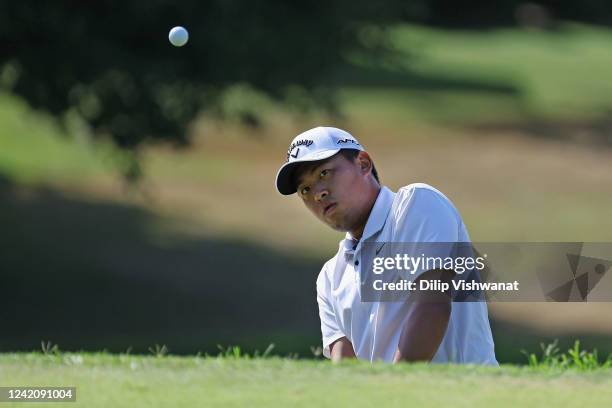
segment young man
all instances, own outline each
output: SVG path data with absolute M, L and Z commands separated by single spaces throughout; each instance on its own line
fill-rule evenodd
M 296 193 L 315 216 L 335 230 L 346 232 L 346 238 L 340 242 L 338 253 L 324 265 L 317 279 L 317 291 L 324 355 L 335 361 L 349 357 L 372 361 L 381 360 L 388 362 L 423 361 L 497 365 L 485 302 L 452 302 L 448 291 L 427 291 L 410 293 L 404 302 L 364 302 L 361 298 L 361 284 L 367 271 L 364 264 L 365 246 L 373 242 L 381 247 L 387 243 L 438 243 L 469 242 L 469 236 L 460 216 L 453 205 L 441 192 L 425 184 L 412 184 L 402 188 L 396 193 L 381 185 L 371 158 L 356 139 L 345 131 L 331 127 L 317 127 L 295 137 L 287 153 L 287 161 L 278 172 L 275 185 L 283 196 Z M 451 269 L 420 270 L 414 280 L 433 279 L 448 283 L 456 276 Z

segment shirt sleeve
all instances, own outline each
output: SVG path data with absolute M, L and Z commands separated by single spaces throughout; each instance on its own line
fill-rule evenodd
M 326 358 L 330 358 L 330 345 L 338 339 L 346 336 L 341 330 L 337 321 L 330 299 L 330 294 L 331 290 L 329 281 L 326 272 L 326 265 L 325 265 L 318 276 L 317 283 L 317 300 L 321 325 L 322 340 L 323 350 L 323 354 Z
M 429 186 L 416 184 L 400 189 L 397 205 L 395 209 L 395 229 L 393 241 L 402 243 L 404 251 L 410 252 L 415 256 L 422 256 L 443 259 L 454 255 L 455 243 L 459 241 L 461 227 L 462 223 L 461 218 L 454 206 L 442 193 Z M 433 268 L 421 267 L 412 275 L 414 279 L 428 270 Z

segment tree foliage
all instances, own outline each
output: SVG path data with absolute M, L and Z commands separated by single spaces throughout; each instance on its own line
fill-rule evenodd
M 99 134 L 110 134 L 119 146 L 131 148 L 148 139 L 167 140 L 186 143 L 185 126 L 203 109 L 217 106 L 224 88 L 236 83 L 244 83 L 279 100 L 287 100 L 294 92 L 325 104 L 333 83 L 333 71 L 343 60 L 346 54 L 365 46 L 358 33 L 364 25 L 374 26 L 400 20 L 449 26 L 477 26 L 513 23 L 516 18 L 516 11 L 524 2 L 513 0 L 490 1 L 444 0 L 385 1 L 357 0 L 315 0 L 300 2 L 281 0 L 202 0 L 170 1 L 102 0 L 91 2 L 60 0 L 45 2 L 25 0 L 0 2 L 0 82 L 34 106 L 58 116 L 72 108 Z M 601 22 L 610 21 L 612 6 L 602 0 L 582 1 L 540 1 L 544 7 L 527 9 L 567 19 Z M 167 41 L 167 33 L 174 25 L 183 25 L 190 30 L 190 41 L 185 47 L 175 48 Z
M 235 83 L 246 83 L 278 100 L 286 98 L 291 89 L 300 89 L 309 96 L 326 95 L 322 91 L 330 86 L 330 71 L 342 60 L 344 52 L 361 46 L 355 33 L 363 23 L 380 24 L 396 15 L 392 4 L 382 7 L 367 1 L 325 1 L 291 2 L 279 0 L 257 1 L 236 0 L 182 1 L 154 0 L 146 2 L 132 0 L 84 2 L 71 0 L 43 2 L 27 0 L 19 2 L 2 2 L 0 6 L 0 66 L 4 66 L 3 83 L 35 107 L 59 116 L 72 107 L 99 133 L 110 134 L 121 147 L 134 147 L 147 139 L 165 139 L 180 143 L 186 142 L 184 128 L 201 109 L 215 106 L 223 89 Z M 191 34 L 188 44 L 180 48 L 170 46 L 167 37 L 169 29 L 176 25 L 186 26 Z

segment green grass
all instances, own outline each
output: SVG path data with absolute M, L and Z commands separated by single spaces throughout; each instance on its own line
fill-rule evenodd
M 85 179 L 108 170 L 110 167 L 104 165 L 104 157 L 110 153 L 107 146 L 95 145 L 84 138 L 79 140 L 74 137 L 68 136 L 55 119 L 42 113 L 33 111 L 22 100 L 0 91 L 0 172 L 14 180 L 21 183 L 34 183 L 43 180 L 55 180 L 59 179 L 72 181 Z
M 76 353 L 60 355 L 31 354 L 0 354 L 0 384 L 4 386 L 77 386 L 77 402 L 52 406 L 123 407 L 152 407 L 233 406 L 266 407 L 273 406 L 336 407 L 404 406 L 435 407 L 439 406 L 478 407 L 604 406 L 612 403 L 612 371 L 602 369 L 586 372 L 571 370 L 545 370 L 527 367 L 505 366 L 498 368 L 443 365 L 406 364 L 394 366 L 377 363 L 351 362 L 334 365 L 326 361 L 264 358 L 144 356 Z M 21 403 L 2 406 L 26 407 L 30 405 Z
M 576 340 L 573 346 L 565 352 L 561 352 L 557 341 L 547 344 L 541 344 L 542 354 L 540 358 L 534 353 L 525 353 L 530 367 L 538 368 L 559 369 L 574 368 L 580 370 L 592 370 L 600 368 L 608 369 L 612 367 L 612 353 L 603 361 L 599 358 L 597 349 L 591 352 L 580 348 L 580 341 Z
M 389 30 L 389 36 L 395 55 L 391 58 L 373 58 L 367 55 L 354 56 L 353 61 L 365 71 L 350 77 L 355 86 L 346 89 L 342 98 L 349 110 L 354 109 L 361 113 L 374 112 L 388 119 L 409 122 L 428 120 L 435 122 L 468 124 L 499 121 L 510 122 L 525 120 L 579 120 L 609 117 L 612 106 L 612 77 L 609 68 L 612 64 L 612 54 L 607 51 L 612 40 L 612 30 L 575 24 L 563 24 L 558 31 L 549 32 L 514 29 L 474 30 L 445 30 L 409 25 L 402 25 Z M 359 77 L 370 82 L 367 87 L 359 85 Z

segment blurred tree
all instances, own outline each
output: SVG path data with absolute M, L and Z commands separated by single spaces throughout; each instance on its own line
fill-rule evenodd
M 535 15 L 527 16 L 527 19 L 542 17 L 545 13 L 546 17 L 554 17 L 564 20 L 606 25 L 612 24 L 612 2 L 605 0 L 540 0 L 536 1 L 522 0 L 413 0 L 403 4 L 401 13 L 404 20 L 426 24 L 447 27 L 463 27 L 476 28 L 515 25 L 523 16 L 516 16 L 525 12 L 533 11 Z
M 84 2 L 71 0 L 43 2 L 27 0 L 0 3 L 0 67 L 4 67 L 0 78 L 5 86 L 24 98 L 34 107 L 59 115 L 74 107 L 97 134 L 109 134 L 120 147 L 134 148 L 146 139 L 169 140 L 180 144 L 186 142 L 185 127 L 201 109 L 215 107 L 223 90 L 234 83 L 245 83 L 279 100 L 287 99 L 297 89 L 301 93 L 325 103 L 332 68 L 341 62 L 344 52 L 361 47 L 356 32 L 365 23 L 383 23 L 398 15 L 395 1 L 381 5 L 365 0 L 289 2 L 280 0 L 254 1 L 227 0 L 189 1 L 153 0 L 146 2 L 133 0 Z M 169 28 L 183 24 L 190 32 L 190 40 L 184 47 L 176 48 L 170 45 L 167 38 Z
M 153 0 L 146 2 L 131 0 L 103 0 L 92 2 L 70 0 L 43 2 L 32 0 L 0 1 L 0 83 L 25 99 L 34 107 L 59 115 L 73 107 L 97 134 L 109 134 L 121 147 L 134 148 L 147 139 L 186 143 L 185 127 L 201 109 L 218 107 L 222 91 L 234 83 L 243 83 L 276 99 L 301 104 L 304 98 L 329 107 L 333 70 L 348 52 L 365 47 L 371 52 L 377 42 L 358 34 L 365 25 L 372 27 L 399 19 L 448 26 L 485 26 L 514 23 L 516 18 L 531 24 L 549 16 L 597 22 L 612 22 L 612 3 L 602 0 L 569 1 L 542 0 L 539 6 L 521 7 L 526 2 L 514 0 L 487 1 L 481 0 L 391 0 L 380 2 L 365 0 L 315 0 L 300 2 L 277 0 L 184 0 Z M 168 30 L 175 25 L 184 25 L 190 30 L 190 41 L 182 49 L 171 46 L 167 39 Z M 246 111 L 244 119 L 255 124 L 256 119 Z

